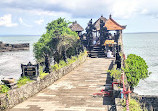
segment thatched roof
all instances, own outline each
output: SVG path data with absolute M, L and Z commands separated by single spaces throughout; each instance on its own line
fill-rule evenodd
M 107 20 L 105 17 L 102 16 L 93 24 L 96 29 L 96 30 L 100 30 L 100 19 L 101 21 L 102 19 L 105 24 Z
M 73 31 L 77 31 L 77 32 L 81 31 L 85 31 L 84 30 L 77 22 L 76 20 L 75 22 L 71 23 L 73 24 L 68 27 Z
M 107 29 L 108 30 L 122 30 L 126 28 L 126 26 L 122 26 L 112 19 L 111 15 L 110 15 L 108 20 L 106 21 L 105 26 Z

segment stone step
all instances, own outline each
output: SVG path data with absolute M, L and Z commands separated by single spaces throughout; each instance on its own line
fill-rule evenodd
M 102 51 L 97 51 L 93 50 L 88 52 L 89 53 L 101 53 L 99 52 L 104 53 L 104 51 L 100 50 Z
M 97 55 L 95 56 L 100 55 L 101 55 L 101 56 L 106 54 L 102 53 L 90 53 L 90 55 Z

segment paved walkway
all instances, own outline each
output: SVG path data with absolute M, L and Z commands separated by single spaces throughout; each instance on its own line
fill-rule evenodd
M 111 82 L 111 80 L 107 74 L 106 72 L 108 69 L 111 63 L 112 59 L 98 58 L 88 58 L 88 60 L 77 68 L 44 90 L 37 94 L 33 97 L 20 104 L 9 110 L 10 111 L 109 111 L 111 107 L 113 103 L 112 98 L 106 97 L 93 97 L 92 94 L 100 92 L 101 89 L 105 89 L 105 84 Z

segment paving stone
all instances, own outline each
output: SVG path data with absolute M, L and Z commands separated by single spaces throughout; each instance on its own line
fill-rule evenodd
M 108 70 L 110 65 L 112 61 L 112 59 L 98 58 L 89 58 L 86 62 L 82 64 L 74 70 L 57 81 L 53 84 L 29 99 L 9 110 L 10 111 L 106 111 L 110 110 L 110 109 L 114 103 L 111 97 L 94 97 L 93 94 L 96 93 L 100 93 L 100 89 L 105 89 L 107 83 L 109 85 L 111 81 L 110 77 L 107 73 L 106 71 Z

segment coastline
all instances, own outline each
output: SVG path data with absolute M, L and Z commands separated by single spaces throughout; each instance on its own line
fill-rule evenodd
M 139 102 L 142 107 L 146 107 L 149 111 L 156 111 L 157 108 L 158 110 L 158 104 L 157 106 L 158 100 L 158 95 L 140 95 L 134 92 L 132 94 L 131 92 L 131 97 L 138 101 L 139 101 Z
M 14 51 L 25 50 L 29 50 L 29 43 L 21 43 L 15 44 L 3 43 L 1 40 L 0 43 L 0 52 L 5 52 Z

